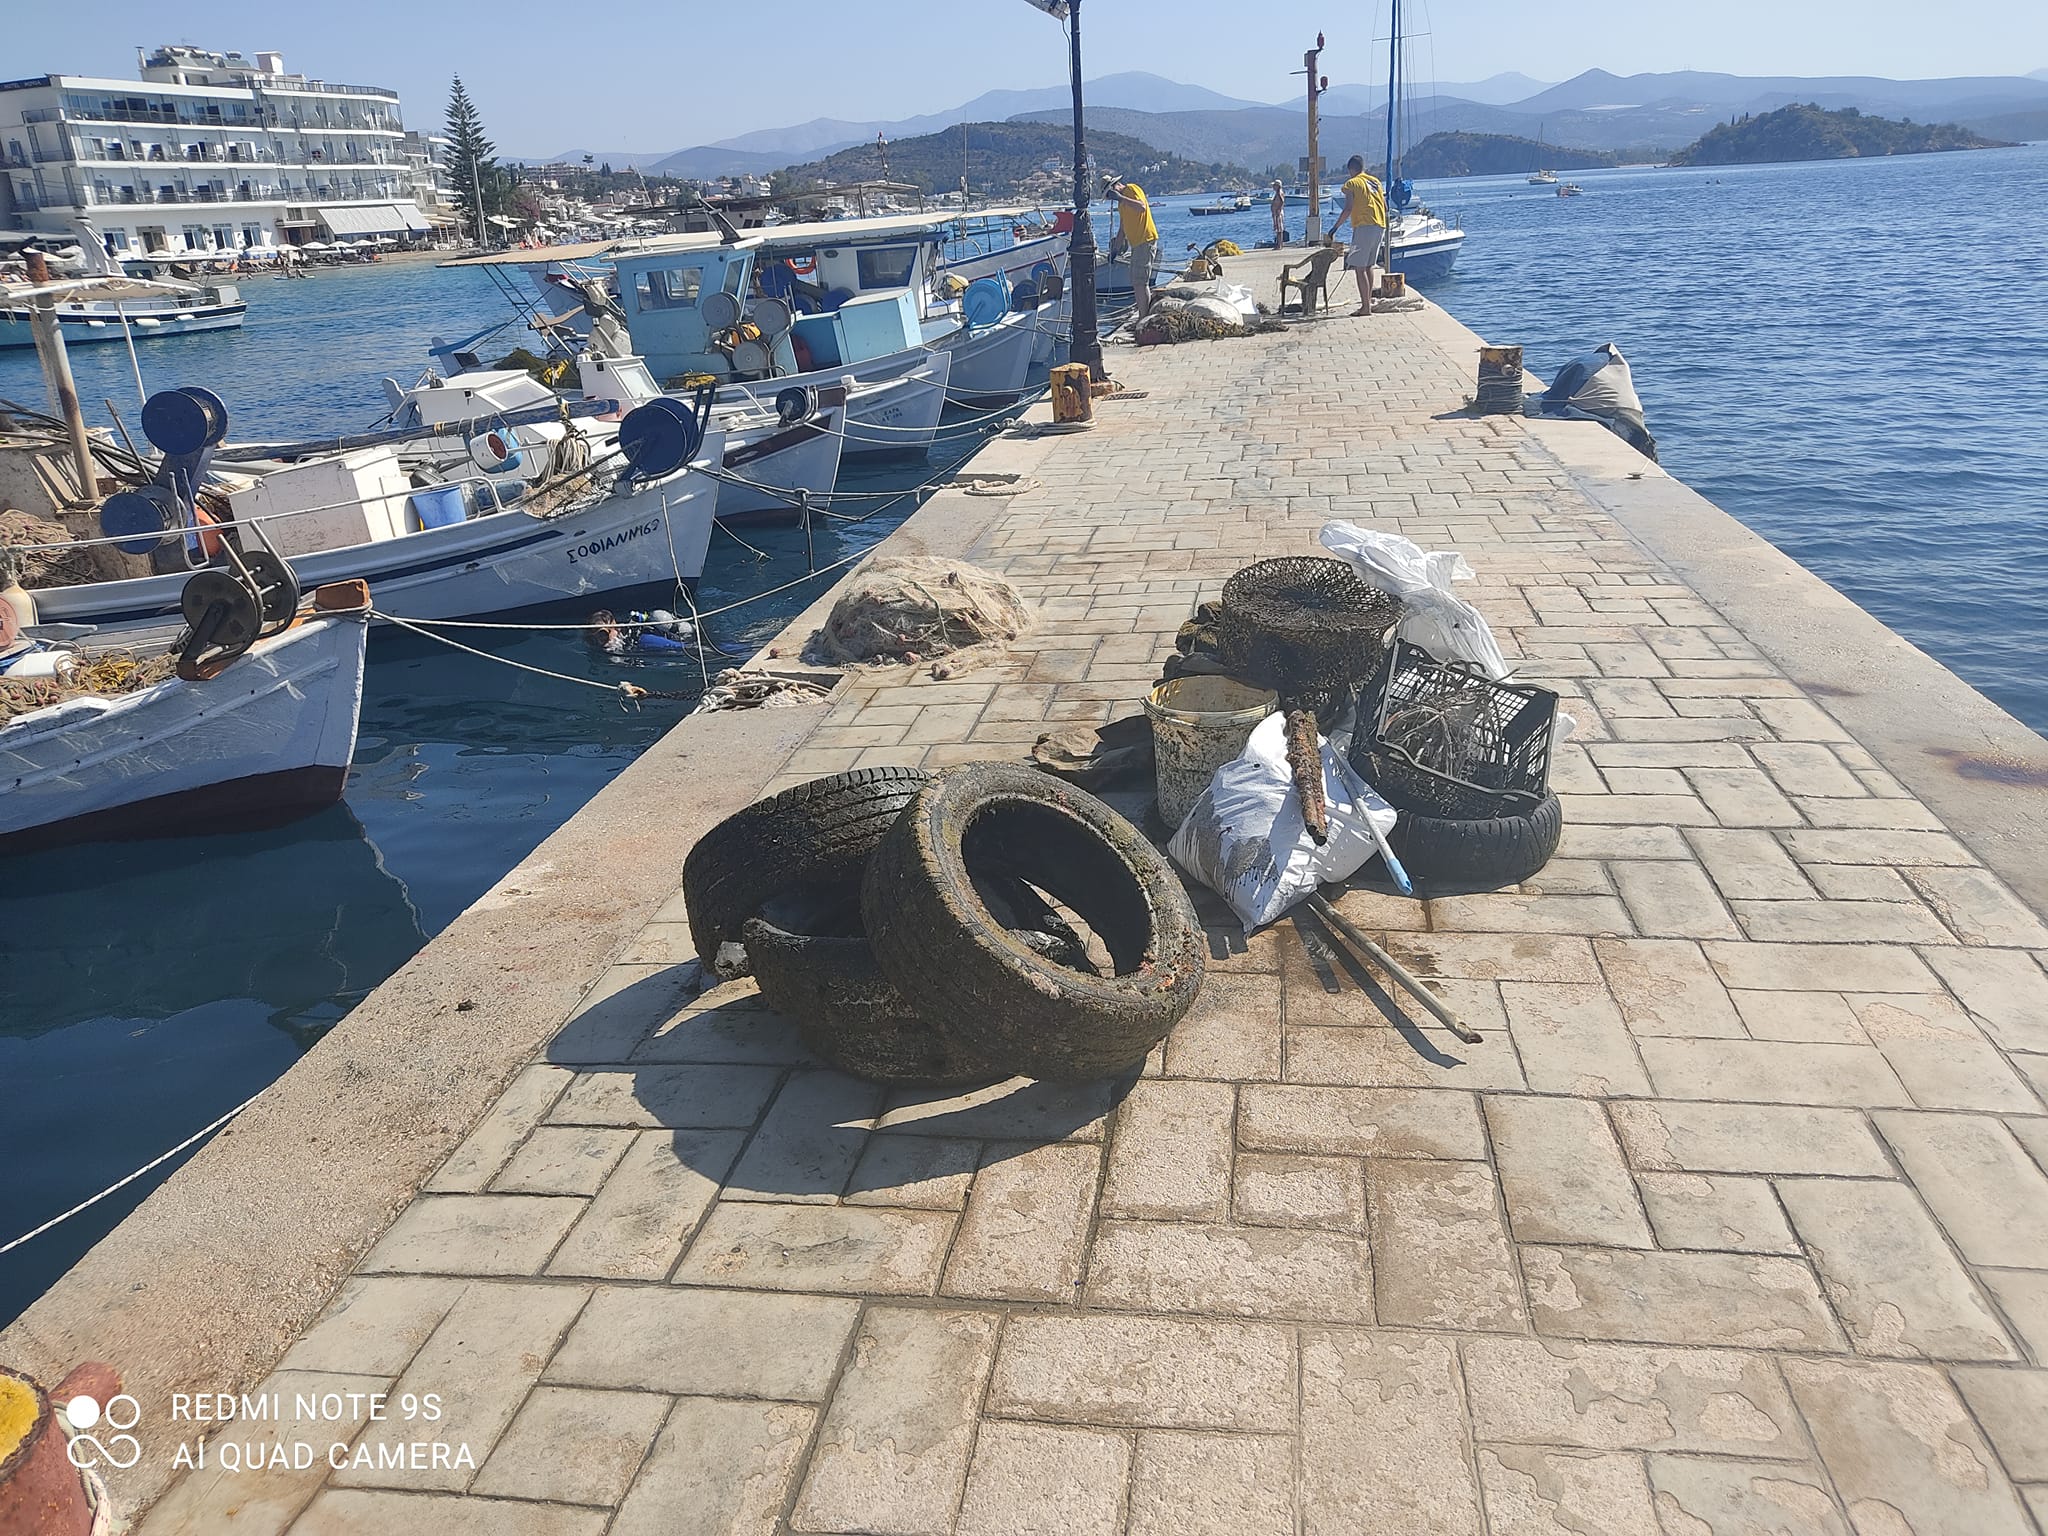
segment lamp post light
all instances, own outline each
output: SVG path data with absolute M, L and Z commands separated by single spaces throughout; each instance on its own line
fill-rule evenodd
M 1085 141 L 1080 19 L 1081 0 L 1026 0 L 1030 4 L 1068 23 L 1074 138 L 1074 220 L 1070 243 L 1070 281 L 1073 298 L 1070 361 L 1088 366 L 1092 380 L 1101 381 L 1107 378 L 1099 335 L 1096 287 L 1096 245 L 1089 210 L 1090 198 Z

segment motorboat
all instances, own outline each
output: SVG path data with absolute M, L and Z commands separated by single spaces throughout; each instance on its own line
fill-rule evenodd
M 28 644 L 35 650 L 0 661 L 0 688 L 14 712 L 0 718 L 0 854 L 98 839 L 184 835 L 227 827 L 243 829 L 279 824 L 340 801 L 355 745 L 363 686 L 370 595 L 360 581 L 321 587 L 307 603 L 281 561 L 261 584 L 245 570 L 212 569 L 177 579 L 186 619 L 174 670 L 164 660 L 174 637 L 165 630 L 151 643 L 118 648 L 99 635 L 64 636 L 74 626 L 37 624 L 24 640 L 0 640 L 0 651 Z M 129 692 L 92 691 L 75 669 L 118 659 L 121 672 L 142 664 L 165 675 Z M 43 663 L 50 681 L 41 685 L 19 681 L 30 660 Z M 37 707 L 38 686 L 50 692 L 52 701 Z
M 1558 185 L 1556 195 L 1562 198 L 1583 196 L 1583 188 L 1575 183 L 1566 182 Z
M 160 336 L 239 328 L 248 308 L 235 284 L 219 283 L 136 282 L 106 250 L 87 219 L 78 220 L 78 256 L 70 258 L 45 257 L 50 279 L 42 284 L 28 283 L 26 262 L 17 281 L 0 281 L 0 349 L 34 346 L 31 310 L 39 301 L 50 306 L 67 345 L 101 342 L 139 341 Z
M 1539 169 L 1527 178 L 1527 184 L 1534 186 L 1556 186 L 1560 180 L 1554 171 L 1547 169 Z

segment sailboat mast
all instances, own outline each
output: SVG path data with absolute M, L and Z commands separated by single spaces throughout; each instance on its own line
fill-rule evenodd
M 1391 200 L 1394 177 L 1396 121 L 1400 35 L 1400 0 L 1391 0 L 1390 51 L 1386 141 L 1385 193 Z

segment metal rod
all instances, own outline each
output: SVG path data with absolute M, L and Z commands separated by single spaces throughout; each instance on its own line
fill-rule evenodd
M 122 301 L 115 300 L 117 315 L 120 319 L 138 395 L 139 402 L 146 405 L 148 397 L 140 368 L 131 327 Z
M 1089 367 L 1092 381 L 1105 381 L 1107 377 L 1098 330 L 1096 246 L 1092 225 L 1085 139 L 1081 39 L 1081 0 L 1071 0 L 1068 16 L 1074 143 L 1074 225 L 1070 242 L 1070 274 L 1073 296 L 1069 360 Z
M 1362 957 L 1379 966 L 1403 988 L 1412 995 L 1461 1042 L 1475 1044 L 1482 1042 L 1482 1035 L 1467 1026 L 1416 977 L 1397 961 L 1381 946 L 1367 937 L 1337 911 L 1318 891 L 1310 895 L 1307 904 L 1318 916 L 1356 949 Z

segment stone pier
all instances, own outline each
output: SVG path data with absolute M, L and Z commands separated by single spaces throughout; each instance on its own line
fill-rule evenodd
M 78 1356 L 113 1357 L 145 1404 L 145 1464 L 111 1480 L 147 1533 L 876 1536 L 2042 1536 L 2048 1505 L 2048 745 L 1599 427 L 1469 415 L 1478 340 L 1438 308 L 1355 320 L 1336 313 L 1268 336 L 1109 355 L 1134 397 L 1101 403 L 1092 432 L 1004 439 L 963 471 L 1027 477 L 1016 495 L 935 497 L 890 547 L 968 557 L 1017 583 L 1039 620 L 1016 654 L 939 681 L 909 670 L 852 675 L 824 707 L 686 722 L 350 1018 L 0 1340 L 0 1358 L 54 1380 Z M 1579 727 L 1553 768 L 1568 824 L 1557 859 L 1520 889 L 1419 903 L 1358 888 L 1337 900 L 1484 1032 L 1461 1046 L 1302 918 L 1246 938 L 1213 899 L 1203 1000 L 1132 1079 L 1070 1088 L 1013 1083 L 957 1097 L 882 1091 L 819 1068 L 744 982 L 704 988 L 675 882 L 693 837 L 756 794 L 844 768 L 1018 757 L 1056 724 L 1132 713 L 1191 607 L 1249 560 L 1305 551 L 1332 517 L 1463 550 L 1480 575 L 1469 591 L 1526 677 L 1560 689 Z M 288 1422 L 231 1425 L 220 1440 L 312 1444 L 310 1468 L 173 1470 L 172 1391 L 281 1392 Z M 321 1417 L 318 1393 L 383 1393 L 382 1417 Z M 1251 255 L 1231 265 L 1271 300 L 1275 262 Z

